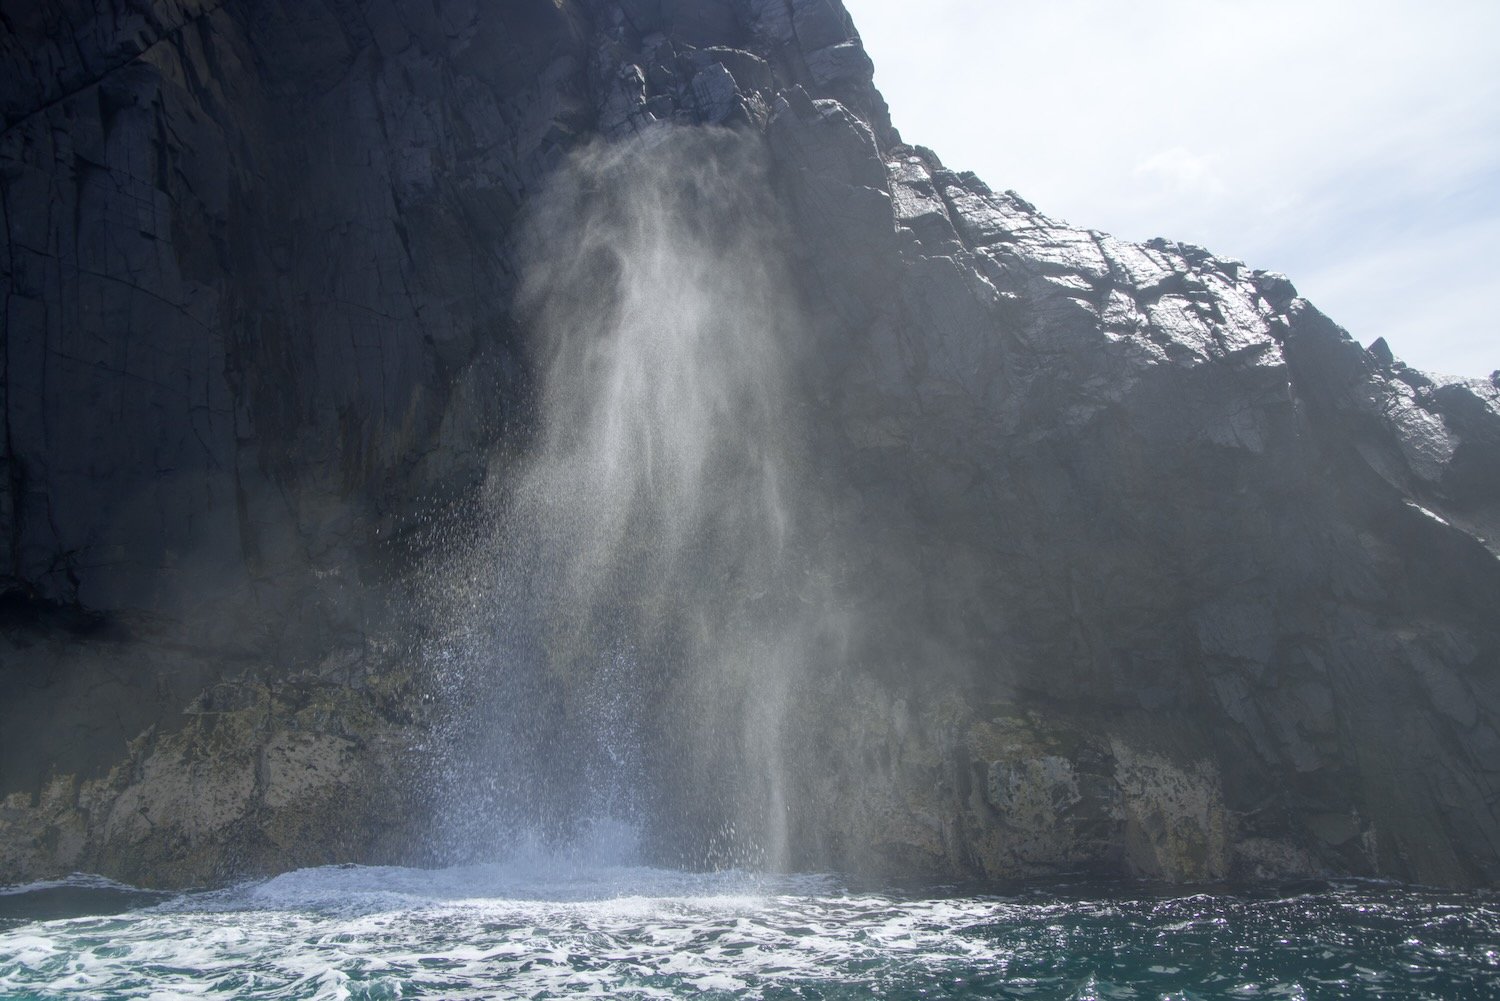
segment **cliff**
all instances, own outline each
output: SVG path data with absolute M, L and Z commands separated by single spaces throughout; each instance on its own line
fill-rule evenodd
M 837 0 L 324 0 L 312 2 L 53 0 L 0 16 L 0 316 L 0 882 L 84 869 L 143 883 L 177 885 L 332 861 L 442 861 L 431 835 L 441 707 L 417 582 L 535 444 L 539 362 L 524 301 L 527 212 L 577 151 L 676 125 L 733 129 L 763 155 L 788 290 L 802 319 L 796 390 L 841 551 L 838 573 L 858 624 L 836 671 L 814 672 L 787 723 L 789 864 L 915 876 L 998 878 L 1079 871 L 1191 880 L 1361 874 L 1467 886 L 1500 881 L 1500 388 L 1416 373 L 1380 344 L 1364 349 L 1277 276 L 1166 240 L 1137 245 L 1066 225 L 905 143 L 890 123 L 853 25 Z M 684 770 L 674 810 L 725 773 L 692 779 Z

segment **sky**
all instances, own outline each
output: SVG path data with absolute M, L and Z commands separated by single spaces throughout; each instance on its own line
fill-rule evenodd
M 1384 336 L 1399 359 L 1426 371 L 1477 378 L 1500 366 L 1500 0 L 844 0 L 876 65 L 876 81 L 906 142 L 931 147 L 952 170 L 972 170 L 995 189 L 1014 189 L 1048 215 L 1136 242 L 1162 235 L 1290 276 L 1299 291 L 1365 345 Z

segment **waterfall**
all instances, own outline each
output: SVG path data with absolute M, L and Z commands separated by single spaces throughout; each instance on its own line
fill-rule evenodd
M 787 863 L 787 706 L 817 655 L 827 598 L 818 558 L 818 516 L 793 374 L 802 329 L 759 139 L 715 130 L 662 128 L 628 143 L 592 146 L 572 157 L 530 215 L 523 244 L 527 270 L 517 305 L 540 372 L 534 442 L 519 459 L 497 459 L 481 524 L 445 570 L 439 638 L 432 651 L 449 705 L 447 835 L 468 853 L 493 854 L 521 842 L 574 845 L 604 827 L 640 832 L 655 852 L 679 862 L 780 867 Z

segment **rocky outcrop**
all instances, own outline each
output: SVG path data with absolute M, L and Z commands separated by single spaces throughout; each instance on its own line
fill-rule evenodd
M 1493 882 L 1497 634 L 1488 612 L 1496 598 L 1495 491 L 1484 483 L 1500 398 L 1491 382 L 1428 379 L 1362 348 L 1297 294 L 1286 279 L 1161 240 L 1141 247 L 1053 222 L 1019 199 L 947 170 L 926 150 L 887 152 L 895 233 L 886 237 L 890 269 L 852 279 L 840 264 L 823 272 L 834 286 L 854 284 L 828 321 L 861 350 L 850 358 L 835 421 L 859 482 L 902 485 L 850 499 L 853 523 L 882 526 L 885 541 L 861 579 L 890 581 L 870 652 L 931 685 L 934 642 L 968 708 L 944 737 L 951 775 L 911 777 L 932 818 L 947 818 L 939 868 L 971 866 L 992 876 L 1023 870 L 1005 853 L 1035 837 L 1052 847 L 1028 858 L 1061 870 L 1089 862 L 1151 874 L 1251 877 L 1313 871 L 1384 873 L 1439 883 Z M 1091 736 L 1068 753 L 997 751 L 990 735 L 1018 711 Z M 1166 824 L 1131 821 L 1132 786 L 1133 760 L 1170 761 L 1187 796 L 1149 797 Z M 1057 817 L 1112 818 L 1081 841 L 1058 836 L 1029 804 L 1058 801 Z M 1097 795 L 1071 792 L 1072 775 L 1102 775 Z M 1202 848 L 1183 853 L 1169 831 L 1186 823 Z M 902 612 L 916 596 L 928 606 L 918 619 Z M 1136 834 L 1158 828 L 1143 855 Z
M 1057 222 L 895 133 L 848 15 L 836 0 L 474 0 L 215 3 L 58 0 L 0 19 L 0 277 L 4 290 L 0 401 L 0 572 L 6 633 L 0 661 L 0 880 L 88 867 L 140 882 L 184 884 L 320 861 L 420 859 L 425 828 L 411 778 L 431 733 L 402 578 L 432 516 L 471 496 L 529 441 L 531 363 L 517 293 L 517 220 L 569 151 L 598 136 L 614 140 L 669 124 L 725 126 L 764 136 L 808 328 L 801 379 L 846 553 L 853 634 L 847 668 L 810 681 L 788 756 L 808 763 L 792 782 L 794 862 L 917 875 L 1004 877 L 1085 870 L 1183 881 L 1357 872 L 1457 885 L 1500 880 L 1500 390 L 1494 382 L 1434 379 L 1404 367 L 1383 343 L 1365 350 L 1276 276 L 1166 240 L 1139 246 Z
M 351 687 L 324 679 L 286 679 L 272 684 L 240 676 L 207 688 L 181 712 L 170 731 L 151 726 L 130 742 L 118 763 L 100 778 L 81 778 L 77 772 L 52 774 L 38 792 L 18 791 L 0 801 L 0 824 L 8 835 L 0 849 L 0 867 L 9 874 L 117 872 L 143 882 L 203 886 L 225 881 L 247 872 L 265 872 L 365 858 L 400 857 L 419 861 L 423 853 L 411 844 L 416 818 L 432 809 L 407 777 L 422 764 L 412 745 L 412 699 L 401 683 L 382 677 Z

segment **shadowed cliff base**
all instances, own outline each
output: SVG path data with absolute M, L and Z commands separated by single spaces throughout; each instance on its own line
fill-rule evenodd
M 0 179 L 5 290 L 0 575 L 9 598 L 0 651 L 0 880 L 86 869 L 149 885 L 186 885 L 328 861 L 429 862 L 490 851 L 526 829 L 560 841 L 601 813 L 639 826 L 652 856 L 702 866 L 730 861 L 940 878 L 1002 878 L 1084 871 L 1185 881 L 1355 873 L 1462 886 L 1497 881 L 1500 674 L 1500 392 L 1492 382 L 1431 379 L 1354 342 L 1277 276 L 1164 240 L 1138 246 L 1058 223 L 895 134 L 848 16 L 833 0 L 410 5 L 370 1 L 292 8 L 182 5 L 135 18 L 83 2 L 42 4 L 1 24 Z M 565 216 L 541 247 L 524 225 L 550 209 Z M 601 419 L 625 437 L 592 452 Z M 618 230 L 655 217 L 644 243 Z M 617 421 L 602 392 L 623 378 Z M 641 215 L 653 191 L 671 211 Z

